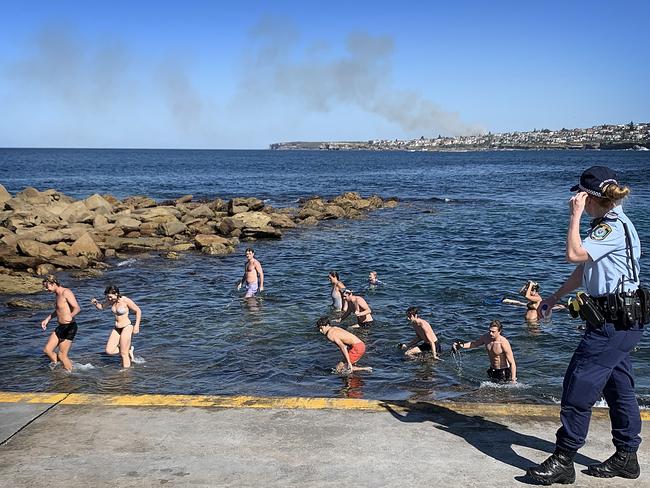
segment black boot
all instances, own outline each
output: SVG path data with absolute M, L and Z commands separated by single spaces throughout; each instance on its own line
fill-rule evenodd
M 527 469 L 527 475 L 537 482 L 544 485 L 550 485 L 554 483 L 565 484 L 571 484 L 575 482 L 575 470 L 573 460 L 575 453 L 556 449 L 552 455 L 542 463 L 537 466 L 533 467 Z
M 601 463 L 589 466 L 585 474 L 597 477 L 606 478 L 611 478 L 617 476 L 630 479 L 635 479 L 639 477 L 640 473 L 640 469 L 637 458 L 636 452 L 630 452 L 617 450 L 612 456 L 605 461 Z

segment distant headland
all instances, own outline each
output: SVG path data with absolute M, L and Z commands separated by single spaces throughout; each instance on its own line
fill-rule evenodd
M 270 150 L 369 150 L 384 151 L 388 150 L 411 151 L 475 151 L 508 150 L 588 149 L 611 150 L 633 150 L 646 151 L 650 150 L 650 123 L 637 123 L 631 122 L 627 124 L 609 125 L 600 125 L 589 128 L 579 128 L 554 130 L 544 129 L 522 132 L 491 133 L 465 136 L 428 138 L 422 137 L 410 140 L 389 140 L 310 142 L 285 142 L 270 144 Z

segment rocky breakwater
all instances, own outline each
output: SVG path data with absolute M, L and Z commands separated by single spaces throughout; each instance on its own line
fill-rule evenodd
M 159 252 L 171 259 L 177 258 L 181 252 L 196 250 L 209 255 L 225 255 L 233 252 L 240 241 L 281 238 L 283 230 L 303 225 L 314 225 L 323 220 L 346 218 L 361 218 L 369 211 L 398 205 L 395 199 L 385 200 L 377 196 L 362 198 L 358 193 L 347 193 L 328 200 L 316 197 L 301 200 L 297 208 L 273 208 L 257 198 L 234 198 L 228 201 L 220 199 L 194 202 L 190 194 L 173 201 L 159 203 L 147 196 L 134 196 L 119 200 L 113 196 L 94 194 L 83 200 L 76 200 L 56 190 L 39 191 L 33 188 L 27 188 L 13 196 L 0 184 L 0 293 L 33 293 L 41 291 L 41 276 L 63 270 L 83 270 L 96 275 L 109 266 L 105 261 L 132 252 Z

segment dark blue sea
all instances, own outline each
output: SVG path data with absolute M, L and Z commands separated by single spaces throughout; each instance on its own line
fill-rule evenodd
M 142 193 L 163 201 L 191 193 L 196 198 L 256 196 L 275 206 L 295 205 L 298 198 L 314 195 L 329 197 L 348 191 L 400 198 L 398 208 L 378 211 L 359 221 L 331 221 L 287 232 L 281 241 L 259 241 L 253 244 L 266 272 L 266 293 L 252 304 L 243 302 L 234 288 L 244 264 L 243 245 L 236 254 L 220 258 L 187 252 L 176 262 L 152 254 L 111 261 L 112 268 L 99 278 L 81 280 L 62 274 L 63 282 L 74 290 L 83 307 L 71 356 L 78 366 L 73 374 L 51 369 L 41 351 L 47 337 L 38 326 L 48 311 L 11 310 L 0 302 L 0 326 L 2 333 L 0 389 L 16 391 L 68 391 L 114 393 L 155 393 L 285 395 L 361 398 L 553 403 L 560 397 L 563 373 L 581 336 L 578 322 L 557 311 L 550 322 L 528 327 L 523 309 L 497 303 L 502 296 L 513 296 L 528 278 L 540 282 L 542 295 L 552 292 L 573 270 L 563 259 L 570 190 L 584 168 L 598 163 L 614 167 L 633 192 L 624 205 L 645 246 L 650 246 L 650 153 L 625 151 L 529 151 L 460 153 L 114 150 L 0 149 L 0 181 L 12 194 L 30 185 L 40 190 L 55 188 L 77 198 L 107 192 L 119 198 Z M 314 329 L 314 320 L 328 312 L 330 288 L 327 271 L 337 270 L 345 284 L 365 294 L 377 323 L 370 331 L 360 333 L 368 349 L 360 364 L 374 367 L 374 372 L 343 379 L 330 371 L 339 359 L 339 351 Z M 122 371 L 118 358 L 102 354 L 112 326 L 112 315 L 95 311 L 88 301 L 114 282 L 144 310 L 141 332 L 134 340 L 139 364 Z M 453 339 L 474 339 L 486 332 L 491 319 L 501 319 L 517 360 L 519 385 L 495 387 L 485 382 L 488 360 L 485 350 L 463 351 L 460 361 L 448 352 Z M 419 306 L 443 343 L 443 361 L 405 359 L 396 345 L 414 336 L 403 312 L 410 306 Z M 633 354 L 639 401 L 650 406 L 650 343 L 646 337 Z M 363 292 L 369 270 L 376 270 L 385 286 Z M 650 260 L 645 251 L 641 263 L 641 281 L 650 282 Z M 31 299 L 52 301 L 45 292 Z

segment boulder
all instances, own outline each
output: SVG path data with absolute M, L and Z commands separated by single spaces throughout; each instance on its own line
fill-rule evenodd
M 180 211 L 174 207 L 166 206 L 160 206 L 152 208 L 137 209 L 132 212 L 133 215 L 144 222 L 152 220 L 157 217 L 166 216 L 172 216 L 176 218 L 176 219 L 180 219 L 182 215 Z
M 215 199 L 215 200 L 208 204 L 211 209 L 216 212 L 227 212 L 227 206 L 228 206 L 227 202 L 219 198 Z
M 324 206 L 321 208 L 306 207 L 299 210 L 297 217 L 302 220 L 304 220 L 308 218 L 312 218 L 316 220 L 322 220 L 323 218 L 325 208 Z
M 195 249 L 195 245 L 193 243 L 187 242 L 184 242 L 176 244 L 170 247 L 170 250 L 176 252 L 182 252 L 191 250 Z
M 18 251 L 25 256 L 40 258 L 46 260 L 58 255 L 58 254 L 53 248 L 46 244 L 34 240 L 24 239 L 19 239 L 17 242 Z
M 199 234 L 193 237 L 196 244 L 199 248 L 206 247 L 214 245 L 233 245 L 230 240 L 220 236 L 212 235 Z
M 52 309 L 52 303 L 38 302 L 29 300 L 21 299 L 14 299 L 6 302 L 7 307 L 11 308 L 24 309 L 39 310 Z
M 230 245 L 226 245 L 214 244 L 215 245 L 206 246 L 201 248 L 201 252 L 208 255 L 225 255 L 233 253 L 235 251 L 235 247 Z
M 157 230 L 158 234 L 165 236 L 173 236 L 177 234 L 185 232 L 187 230 L 187 226 L 181 222 L 177 220 L 168 222 L 159 225 Z
M 338 205 L 332 204 L 328 204 L 325 208 L 323 215 L 323 219 L 336 219 L 345 217 L 346 213 L 344 209 Z
M 12 197 L 11 195 L 1 183 L 0 185 L 0 208 L 4 208 L 4 203 L 11 199 Z
M 94 219 L 95 215 L 87 208 L 83 201 L 78 201 L 71 204 L 62 212 L 60 216 L 61 220 L 66 221 L 71 224 L 76 223 L 92 223 Z
M 314 216 L 310 216 L 304 219 L 299 222 L 300 225 L 310 226 L 317 225 L 318 223 L 318 218 L 317 220 Z
M 281 228 L 295 228 L 296 224 L 290 216 L 286 214 L 275 213 L 270 215 L 271 218 L 270 223 L 271 226 Z
M 232 234 L 235 230 L 244 228 L 244 224 L 242 220 L 238 217 L 226 217 L 220 222 L 219 227 L 220 232 L 224 235 L 228 235 Z
M 193 197 L 192 195 L 185 195 L 175 200 L 175 204 L 178 205 L 186 203 L 191 202 L 191 201 Z
M 200 223 L 188 224 L 188 233 L 193 235 L 202 234 L 213 234 L 219 227 L 212 222 L 207 222 L 205 223 Z
M 58 252 L 63 253 L 67 253 L 70 248 L 70 245 L 65 242 L 60 242 L 54 246 L 54 249 Z
M 176 260 L 180 259 L 180 255 L 176 252 L 172 251 L 169 251 L 163 254 L 164 259 L 165 258 L 171 260 Z
M 68 269 L 84 269 L 88 267 L 89 263 L 88 259 L 84 256 L 57 256 L 49 259 L 50 263 L 58 267 Z
M 214 212 L 209 206 L 205 205 L 201 205 L 193 209 L 188 212 L 189 215 L 195 218 L 214 218 Z
M 18 255 L 13 252 L 6 252 L 2 249 L 0 249 L 0 265 L 13 269 L 23 269 L 35 268 L 39 265 L 44 262 L 44 259 L 40 257 L 36 257 L 22 256 Z
M 137 238 L 117 237 L 110 236 L 106 238 L 100 247 L 122 251 L 148 251 L 154 249 L 165 249 L 173 245 L 173 240 L 167 237 L 162 238 L 156 237 L 141 237 Z
M 89 233 L 85 233 L 71 245 L 67 253 L 70 256 L 85 256 L 94 260 L 102 259 L 102 252 Z
M 115 226 L 121 228 L 125 232 L 138 231 L 143 222 L 134 218 L 128 217 L 119 217 L 115 222 Z
M 38 233 L 35 237 L 35 240 L 45 244 L 54 244 L 63 241 L 68 240 L 69 234 L 64 232 L 60 230 L 51 230 L 42 233 Z
M 5 227 L 0 227 L 0 245 L 6 245 L 11 247 L 15 249 L 18 238 L 16 234 L 8 229 L 4 228 Z
M 137 195 L 133 196 L 127 198 L 122 201 L 125 206 L 137 209 L 144 209 L 154 207 L 158 204 L 154 199 L 144 196 Z
M 93 194 L 93 195 L 85 199 L 84 203 L 87 208 L 92 211 L 96 211 L 99 209 L 103 209 L 107 213 L 113 213 L 113 205 L 110 203 L 99 194 Z M 103 213 L 102 211 L 98 213 Z
M 102 195 L 102 198 L 112 205 L 114 207 L 120 204 L 121 202 L 116 198 L 113 195 L 107 194 L 106 195 Z
M 54 273 L 56 269 L 54 265 L 47 263 L 43 263 L 45 264 L 41 264 L 36 267 L 35 274 L 41 276 L 45 276 Z
M 253 228 L 258 228 L 268 226 L 271 220 L 270 216 L 262 212 L 247 212 L 237 216 L 238 219 L 243 222 L 243 227 L 246 228 L 250 227 Z
M 0 294 L 31 294 L 38 293 L 43 291 L 42 280 L 41 278 L 37 278 L 30 275 L 20 273 L 22 274 L 0 274 Z
M 385 202 L 384 203 L 384 207 L 389 208 L 394 208 L 398 206 L 399 205 L 399 201 L 398 200 L 390 199 Z
M 39 191 L 32 187 L 27 187 L 22 191 L 16 194 L 16 198 L 25 202 L 31 205 L 45 205 L 49 204 L 52 200 L 49 194 Z
M 282 233 L 280 229 L 269 226 L 264 226 L 255 228 L 247 227 L 242 230 L 241 237 L 243 239 L 258 239 L 262 238 L 267 239 L 279 239 L 282 237 Z
M 233 215 L 246 212 L 253 211 L 257 211 L 263 209 L 265 203 L 261 200 L 256 198 L 232 198 L 228 203 L 227 210 L 229 215 Z

